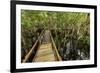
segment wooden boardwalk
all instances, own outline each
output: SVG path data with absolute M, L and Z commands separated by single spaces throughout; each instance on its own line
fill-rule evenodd
M 56 59 L 54 55 L 54 53 L 52 49 L 52 44 L 50 43 L 45 43 L 47 44 L 42 44 L 38 50 L 35 57 L 34 56 L 33 62 L 44 62 L 51 61 L 55 61 Z
M 24 61 L 23 59 L 23 63 L 27 62 L 31 59 L 32 59 L 31 62 L 46 62 L 57 61 L 61 61 L 62 60 L 59 54 L 55 44 L 52 36 L 50 30 L 46 30 L 43 34 L 42 32 L 39 38 L 33 46 L 32 48 L 27 55 L 26 54 Z M 38 48 L 35 48 L 37 44 L 38 43 L 39 43 Z M 35 51 L 35 56 L 34 54 L 33 58 L 32 56 Z M 34 50 L 38 50 L 36 51 Z

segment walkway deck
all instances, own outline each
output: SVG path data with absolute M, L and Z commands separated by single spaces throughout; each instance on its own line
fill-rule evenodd
M 44 62 L 51 61 L 55 61 L 56 59 L 54 55 L 54 52 L 53 52 L 51 43 L 45 43 L 47 44 L 42 44 L 38 50 L 34 59 L 32 60 L 35 62 Z

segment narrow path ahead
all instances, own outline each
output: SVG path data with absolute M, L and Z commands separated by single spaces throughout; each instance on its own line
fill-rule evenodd
M 56 59 L 54 55 L 54 53 L 52 47 L 52 43 L 50 41 L 50 31 L 48 30 L 46 30 L 43 35 L 43 38 L 42 41 L 43 39 L 42 43 L 38 49 L 38 50 L 33 60 L 35 62 L 44 62 L 47 61 L 45 62 L 50 61 L 55 61 Z
M 49 43 L 50 41 L 50 31 L 49 30 L 45 30 L 44 34 L 43 35 L 43 41 L 41 42 L 45 43 Z

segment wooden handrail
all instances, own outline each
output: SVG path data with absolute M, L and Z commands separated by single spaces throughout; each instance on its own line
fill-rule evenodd
M 58 52 L 57 48 L 56 47 L 55 43 L 51 34 L 51 31 L 50 33 L 51 39 L 54 51 L 56 56 L 57 56 L 57 60 L 62 61 L 62 59 Z
M 29 52 L 25 57 L 25 59 L 21 62 L 23 63 L 27 62 L 27 61 L 35 48 L 40 39 L 41 36 L 44 30 L 43 30 L 38 38 L 33 46 Z

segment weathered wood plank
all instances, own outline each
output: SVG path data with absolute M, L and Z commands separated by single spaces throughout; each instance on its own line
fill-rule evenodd
M 51 43 L 46 43 L 48 44 L 41 44 L 40 48 L 38 50 L 34 59 L 32 60 L 35 62 L 42 62 L 51 61 L 55 61 L 56 59 L 54 55 L 54 52 L 53 52 Z

